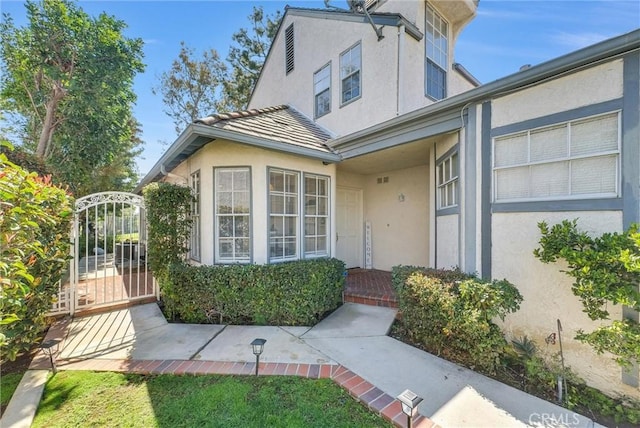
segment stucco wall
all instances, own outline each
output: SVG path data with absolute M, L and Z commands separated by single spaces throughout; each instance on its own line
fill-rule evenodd
M 492 114 L 492 127 L 502 126 L 577 108 L 622 97 L 623 89 L 623 60 L 619 59 L 534 86 L 494 100 Z
M 214 167 L 237 166 L 251 166 L 252 201 L 252 262 L 259 264 L 268 263 L 268 234 L 267 187 L 268 183 L 267 168 L 274 167 L 329 176 L 331 183 L 331 218 L 335 218 L 335 164 L 325 165 L 319 160 L 304 158 L 274 151 L 218 140 L 206 145 L 172 171 L 172 174 L 181 175 L 188 179 L 191 173 L 200 169 L 201 188 L 201 264 L 214 264 L 214 216 L 213 171 Z M 335 241 L 331 239 L 331 254 L 335 254 Z M 334 224 L 330 224 L 329 236 L 333 237 Z
M 572 279 L 559 270 L 566 268 L 563 263 L 544 264 L 534 257 L 533 250 L 539 246 L 540 233 L 536 224 L 543 220 L 552 225 L 567 219 L 578 218 L 578 227 L 594 236 L 609 232 L 622 230 L 622 213 L 614 211 L 588 211 L 590 212 L 494 213 L 492 217 L 492 276 L 496 279 L 505 278 L 517 286 L 524 298 L 520 311 L 508 316 L 502 326 L 510 337 L 520 337 L 524 335 L 535 340 L 542 351 L 549 355 L 559 352 L 559 345 L 546 345 L 544 340 L 550 333 L 557 332 L 557 318 L 561 321 L 563 332 L 562 338 L 565 363 L 592 385 L 606 392 L 617 394 L 623 393 L 640 398 L 640 390 L 622 384 L 620 380 L 621 370 L 609 357 L 596 355 L 592 348 L 573 339 L 578 329 L 590 331 L 598 325 L 582 313 L 582 304 L 571 292 Z M 611 319 L 621 319 L 621 307 L 608 305 Z
M 395 116 L 396 110 L 396 63 L 397 27 L 385 27 L 383 31 L 385 38 L 378 42 L 377 37 L 369 23 L 354 23 L 335 20 L 328 20 L 289 15 L 283 24 L 283 29 L 294 23 L 295 69 L 285 76 L 284 61 L 284 30 L 275 40 L 272 49 L 250 103 L 250 109 L 280 104 L 291 104 L 310 118 L 314 118 L 313 74 L 331 61 L 331 112 L 317 119 L 317 123 L 326 127 L 338 135 L 344 135 Z M 361 41 L 361 98 L 341 106 L 340 99 L 340 54 L 357 43 Z
M 258 108 L 287 103 L 298 109 L 310 118 L 314 119 L 313 74 L 327 64 L 331 63 L 331 112 L 314 120 L 339 136 L 348 134 L 430 104 L 434 101 L 425 96 L 425 36 L 419 41 L 394 26 L 381 26 L 384 38 L 379 41 L 369 22 L 356 23 L 318 17 L 305 17 L 292 13 L 287 15 L 279 33 L 274 42 L 252 97 L 249 108 Z M 340 104 L 340 54 L 357 43 L 361 41 L 361 97 L 344 105 Z M 382 12 L 401 13 L 408 21 L 413 23 L 424 33 L 425 6 L 423 2 L 407 1 L 388 1 L 378 9 Z M 447 72 L 448 97 L 469 89 L 471 85 L 450 67 L 454 57 L 455 37 L 462 27 L 462 23 L 450 23 L 449 52 L 450 63 Z M 284 29 L 294 24 L 294 70 L 287 75 L 285 71 Z M 446 19 L 447 8 L 442 1 L 441 12 Z
M 459 215 L 453 213 L 452 215 L 438 216 L 436 219 L 437 234 L 436 251 L 436 268 L 448 269 L 452 269 L 459 266 Z
M 389 270 L 396 264 L 429 265 L 429 169 L 427 165 L 382 173 L 365 176 L 364 195 L 364 219 L 371 222 L 372 230 L 372 243 L 373 265 L 374 269 Z M 377 177 L 388 177 L 388 183 L 377 184 Z

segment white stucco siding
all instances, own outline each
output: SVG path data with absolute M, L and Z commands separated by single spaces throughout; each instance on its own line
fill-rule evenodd
M 412 0 L 388 0 L 383 2 L 374 12 L 387 13 L 399 13 L 410 22 L 415 23 L 421 30 L 424 25 L 418 24 L 424 20 L 424 2 Z
M 450 215 L 438 216 L 436 219 L 437 236 L 436 249 L 436 268 L 447 269 L 451 269 L 459 267 L 459 214 Z
M 255 90 L 249 108 L 257 108 L 281 104 L 290 104 L 312 119 L 314 118 L 314 97 L 313 74 L 327 64 L 331 62 L 331 112 L 317 119 L 317 123 L 327 128 L 338 135 L 344 135 L 391 118 L 396 115 L 397 47 L 397 27 L 383 27 L 384 38 L 380 42 L 369 23 L 355 23 L 336 20 L 330 20 L 291 15 L 284 21 L 282 29 L 294 24 L 294 35 L 295 66 L 293 71 L 285 76 L 284 49 L 284 29 L 277 37 Z M 361 97 L 341 106 L 340 55 L 358 42 L 361 43 Z
M 429 169 L 427 165 L 393 171 L 383 172 L 365 177 L 364 198 L 364 219 L 371 222 L 372 233 L 373 268 L 389 271 L 394 265 L 403 264 L 426 266 L 429 262 Z M 377 177 L 388 177 L 388 183 L 377 183 Z
M 330 199 L 330 218 L 335 218 L 335 164 L 325 165 L 319 160 L 312 159 L 230 142 L 218 140 L 206 145 L 172 171 L 188 178 L 191 172 L 201 170 L 201 264 L 214 264 L 214 211 L 213 171 L 215 167 L 249 166 L 251 170 L 252 202 L 251 208 L 252 240 L 252 262 L 259 264 L 268 263 L 268 201 L 268 168 L 273 167 L 296 171 L 303 173 L 311 173 L 330 177 L 331 190 Z M 330 238 L 331 254 L 335 254 L 335 242 Z M 334 236 L 333 230 L 334 226 L 330 221 L 330 237 Z
M 356 188 L 362 190 L 364 187 L 366 180 L 366 176 L 350 172 L 339 170 L 337 173 L 337 185 L 343 187 Z
M 566 365 L 592 385 L 609 393 L 626 393 L 638 397 L 640 391 L 622 384 L 620 380 L 620 368 L 607 356 L 597 356 L 592 348 L 573 339 L 578 329 L 591 331 L 598 325 L 587 317 L 579 300 L 571 291 L 572 278 L 559 271 L 567 267 L 562 263 L 544 264 L 533 256 L 533 250 L 539 247 L 540 233 L 536 223 L 544 220 L 550 225 L 558 223 L 565 219 L 578 218 L 578 226 L 593 236 L 622 230 L 622 213 L 615 211 L 591 211 L 587 212 L 499 213 L 492 214 L 492 276 L 496 279 L 505 278 L 518 287 L 524 299 L 519 311 L 508 316 L 502 326 L 510 337 L 521 337 L 525 335 L 535 340 L 542 351 L 550 355 L 559 352 L 559 345 L 546 345 L 544 339 L 551 333 L 557 333 L 557 320 L 560 319 L 563 329 L 562 341 Z M 621 319 L 621 307 L 607 305 L 612 319 Z
M 513 94 L 498 98 L 493 101 L 492 118 L 492 127 L 498 127 L 577 108 L 615 99 L 622 97 L 623 89 L 623 59 L 613 61 L 543 83 L 519 91 Z
M 440 159 L 444 154 L 452 148 L 458 143 L 459 139 L 458 132 L 447 135 L 444 135 L 440 137 L 435 145 L 436 154 L 436 159 Z

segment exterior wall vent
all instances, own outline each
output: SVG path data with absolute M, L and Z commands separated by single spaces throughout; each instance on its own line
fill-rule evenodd
M 285 33 L 285 62 L 286 74 L 288 74 L 294 70 L 294 28 L 293 23 L 286 28 Z

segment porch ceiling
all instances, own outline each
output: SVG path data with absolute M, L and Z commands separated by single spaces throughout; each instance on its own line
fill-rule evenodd
M 438 137 L 432 137 L 396 146 L 386 149 L 344 160 L 337 164 L 338 171 L 342 171 L 365 175 L 375 174 L 380 172 L 398 170 L 428 164 L 430 148 Z

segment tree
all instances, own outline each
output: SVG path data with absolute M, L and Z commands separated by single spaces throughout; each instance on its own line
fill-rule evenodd
M 236 44 L 231 46 L 227 57 L 232 69 L 230 76 L 224 82 L 224 97 L 223 104 L 226 110 L 242 110 L 246 108 L 273 40 L 276 35 L 282 15 L 279 11 L 272 15 L 265 15 L 262 7 L 253 7 L 253 13 L 247 17 L 252 25 L 250 29 L 242 28 L 231 37 Z
M 96 189 L 96 183 L 105 181 L 103 177 L 96 181 L 96 174 L 113 172 L 108 167 L 114 162 L 120 162 L 119 172 L 123 181 L 134 174 L 132 159 L 138 152 L 132 108 L 135 98 L 132 88 L 135 74 L 144 70 L 142 39 L 130 39 L 123 36 L 124 22 L 103 13 L 96 17 L 89 16 L 71 0 L 26 0 L 28 26 L 16 29 L 10 16 L 5 14 L 0 29 L 3 35 L 0 50 L 3 61 L 3 75 L 0 88 L 4 108 L 17 119 L 22 146 L 32 151 L 52 168 L 55 180 L 67 183 L 76 195 Z
M 178 57 L 173 62 L 170 70 L 162 73 L 159 85 L 152 90 L 154 94 L 161 94 L 166 108 L 165 113 L 173 119 L 176 133 L 180 133 L 185 127 L 196 119 L 217 112 L 220 106 L 219 95 L 227 70 L 226 65 L 220 60 L 219 55 L 215 49 L 205 51 L 201 60 L 194 59 L 194 50 L 181 41 L 181 47 Z

